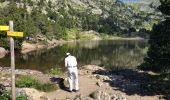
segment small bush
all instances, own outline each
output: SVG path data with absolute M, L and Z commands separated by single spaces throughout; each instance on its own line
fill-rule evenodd
M 29 100 L 25 97 L 27 96 L 19 96 L 15 99 L 18 100 Z
M 0 100 L 11 100 L 10 96 L 10 92 L 6 90 L 5 89 L 1 84 L 0 86 Z M 28 99 L 24 96 L 18 96 L 17 95 L 16 100 L 26 100 Z
M 5 90 L 0 90 L 0 100 L 10 100 L 10 97 L 9 92 L 8 92 Z
M 66 33 L 64 33 L 62 38 L 65 40 L 68 40 L 68 34 Z
M 95 91 L 91 93 L 90 92 L 89 96 L 94 99 L 97 99 L 97 95 L 98 91 Z
M 38 90 L 46 92 L 56 90 L 59 88 L 54 84 L 48 83 L 42 83 L 37 80 L 36 80 L 29 76 L 21 76 L 17 78 L 16 83 L 16 87 L 21 88 L 27 87 L 28 88 L 34 88 Z
M 50 69 L 48 72 L 48 74 L 57 75 L 62 75 L 64 72 L 58 69 Z

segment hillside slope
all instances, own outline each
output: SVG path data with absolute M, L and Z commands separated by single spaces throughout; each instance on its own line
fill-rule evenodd
M 97 32 L 102 33 L 113 35 L 120 35 L 133 36 L 134 32 L 139 31 L 145 32 L 152 29 L 153 24 L 157 23 L 162 20 L 162 14 L 157 10 L 155 6 L 152 5 L 156 4 L 152 2 L 144 3 L 124 3 L 120 1 L 116 0 L 0 0 L 0 24 L 7 24 L 10 19 L 14 20 L 15 24 L 15 30 L 24 32 L 26 36 L 34 38 L 37 34 L 41 34 L 45 35 L 50 39 L 54 38 L 59 39 L 67 39 L 68 35 L 67 30 L 71 29 L 75 29 L 79 31 L 86 31 L 93 30 Z M 0 35 L 2 37 L 4 35 Z

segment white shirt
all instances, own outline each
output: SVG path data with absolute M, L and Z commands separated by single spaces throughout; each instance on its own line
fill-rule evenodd
M 66 67 L 71 66 L 77 66 L 77 61 L 75 57 L 70 55 L 69 56 L 65 58 L 65 65 Z

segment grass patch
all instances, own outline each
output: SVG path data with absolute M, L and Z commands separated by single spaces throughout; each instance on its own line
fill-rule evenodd
M 18 100 L 28 100 L 26 96 L 19 96 L 15 99 Z
M 36 80 L 29 76 L 19 76 L 16 80 L 16 87 L 21 88 L 27 87 L 28 88 L 34 88 L 38 90 L 46 92 L 53 91 L 58 89 L 57 85 L 50 83 L 44 83 L 40 82 L 37 80 Z
M 65 73 L 61 70 L 57 69 L 51 69 L 46 73 L 53 75 L 61 75 Z

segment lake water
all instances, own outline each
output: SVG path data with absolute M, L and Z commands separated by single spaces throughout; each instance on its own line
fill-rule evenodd
M 93 64 L 108 68 L 135 68 L 143 62 L 143 58 L 146 54 L 148 46 L 147 45 L 147 41 L 143 40 L 102 40 L 100 41 L 85 41 L 69 43 L 61 46 L 58 46 L 54 48 L 48 50 L 46 49 L 39 51 L 32 52 L 28 54 L 24 55 L 18 54 L 16 56 L 16 68 L 27 69 L 31 69 L 38 70 L 44 72 L 52 68 L 59 68 L 63 69 L 64 68 L 64 64 L 65 52 L 69 52 L 77 58 L 78 63 L 78 67 L 80 67 L 84 65 Z M 10 66 L 10 55 L 8 55 L 4 58 L 0 60 L 0 66 Z

